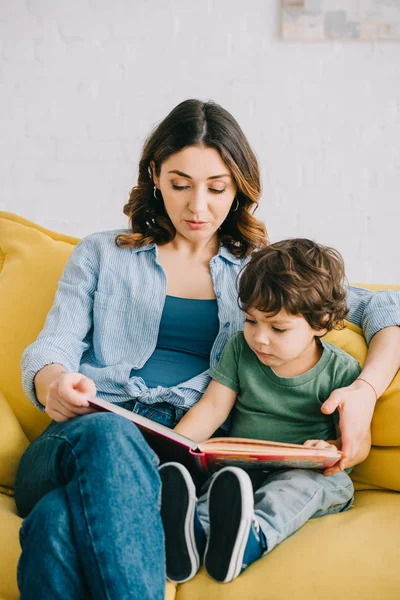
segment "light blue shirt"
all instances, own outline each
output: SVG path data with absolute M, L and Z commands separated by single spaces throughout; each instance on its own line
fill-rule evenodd
M 22 375 L 24 391 L 33 404 L 44 410 L 36 396 L 33 381 L 37 372 L 46 365 L 54 363 L 63 365 L 67 371 L 80 372 L 94 381 L 100 397 L 115 403 L 121 403 L 132 397 L 148 404 L 164 402 L 186 409 L 194 405 L 204 392 L 210 380 L 209 369 L 178 385 L 168 388 L 160 386 L 148 388 L 142 378 L 135 376 L 135 370 L 141 369 L 155 350 L 166 293 L 166 276 L 157 259 L 158 251 L 156 244 L 150 244 L 140 248 L 118 248 L 115 243 L 115 236 L 129 230 L 116 230 L 92 234 L 81 241 L 74 250 L 65 268 L 57 290 L 53 306 L 48 315 L 43 329 L 36 341 L 25 350 L 22 359 Z M 234 256 L 223 245 L 210 262 L 211 277 L 218 305 L 219 331 L 211 350 L 210 367 L 215 367 L 228 340 L 236 332 L 243 329 L 243 317 L 237 302 L 236 278 L 249 258 L 241 259 Z M 400 293 L 392 291 L 372 292 L 358 288 L 349 287 L 348 303 L 350 307 L 349 320 L 363 329 L 367 344 L 377 331 L 385 327 L 400 324 Z

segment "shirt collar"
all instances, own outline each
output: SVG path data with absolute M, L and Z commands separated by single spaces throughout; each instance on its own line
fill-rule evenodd
M 131 252 L 134 253 L 138 253 L 144 251 L 148 251 L 156 249 L 156 245 L 155 243 L 151 243 L 140 247 L 136 246 L 135 247 L 131 247 Z
M 235 256 L 228 250 L 226 246 L 220 245 L 219 251 L 216 256 L 221 257 L 233 264 L 241 265 L 243 258 L 239 258 Z M 133 253 L 137 253 L 145 251 L 155 251 L 157 257 L 157 246 L 154 242 L 140 247 L 131 247 L 131 250 Z
M 235 256 L 230 252 L 226 246 L 222 245 L 221 244 L 217 255 L 225 259 L 234 264 L 240 265 L 243 261 L 243 258 L 240 258 Z

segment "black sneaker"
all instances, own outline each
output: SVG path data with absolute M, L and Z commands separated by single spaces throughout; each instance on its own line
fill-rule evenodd
M 195 486 L 188 470 L 182 464 L 172 462 L 161 465 L 159 471 L 162 483 L 161 512 L 165 536 L 166 564 L 167 577 L 171 582 L 182 583 L 192 578 L 197 572 L 199 568 L 206 541 L 204 532 L 197 515 L 196 504 L 197 500 Z
M 247 473 L 238 467 L 227 467 L 218 472 L 211 484 L 208 495 L 208 506 L 210 525 L 209 535 L 204 557 L 204 565 L 209 576 L 221 583 L 230 582 L 235 578 L 250 564 L 262 556 L 266 548 L 265 540 L 254 512 L 254 499 L 251 481 Z

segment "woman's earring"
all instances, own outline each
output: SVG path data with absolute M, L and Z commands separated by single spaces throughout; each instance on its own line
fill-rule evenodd
M 157 191 L 158 189 L 155 184 L 153 190 L 153 195 L 156 200 L 160 200 L 161 199 L 157 197 Z
M 234 212 L 238 210 L 239 206 L 239 200 L 236 198 L 235 197 L 236 202 L 236 206 L 235 208 L 231 208 L 231 212 Z

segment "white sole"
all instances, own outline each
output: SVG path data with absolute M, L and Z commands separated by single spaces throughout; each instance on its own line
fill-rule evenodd
M 220 474 L 228 472 L 234 473 L 239 484 L 241 493 L 241 515 L 240 524 L 236 536 L 234 545 L 231 553 L 231 557 L 228 569 L 224 580 L 216 580 L 222 583 L 230 582 L 240 574 L 242 567 L 244 554 L 249 536 L 252 521 L 254 513 L 254 501 L 252 485 L 246 472 L 236 467 L 227 467 L 220 470 L 210 486 L 207 503 L 208 503 L 208 511 L 210 515 L 210 499 L 212 489 Z M 211 537 L 209 536 L 205 552 L 205 563 Z
M 174 583 L 183 583 L 193 578 L 199 569 L 200 565 L 200 559 L 195 539 L 194 528 L 194 514 L 196 507 L 197 498 L 196 493 L 196 489 L 192 479 L 189 473 L 185 467 L 179 463 L 171 462 L 162 464 L 159 468 L 160 473 L 166 467 L 170 468 L 172 467 L 178 471 L 184 480 L 186 485 L 188 496 L 188 504 L 184 524 L 184 535 L 188 554 L 191 566 L 191 570 L 188 576 L 184 578 L 175 579 L 167 575 L 167 579 Z

